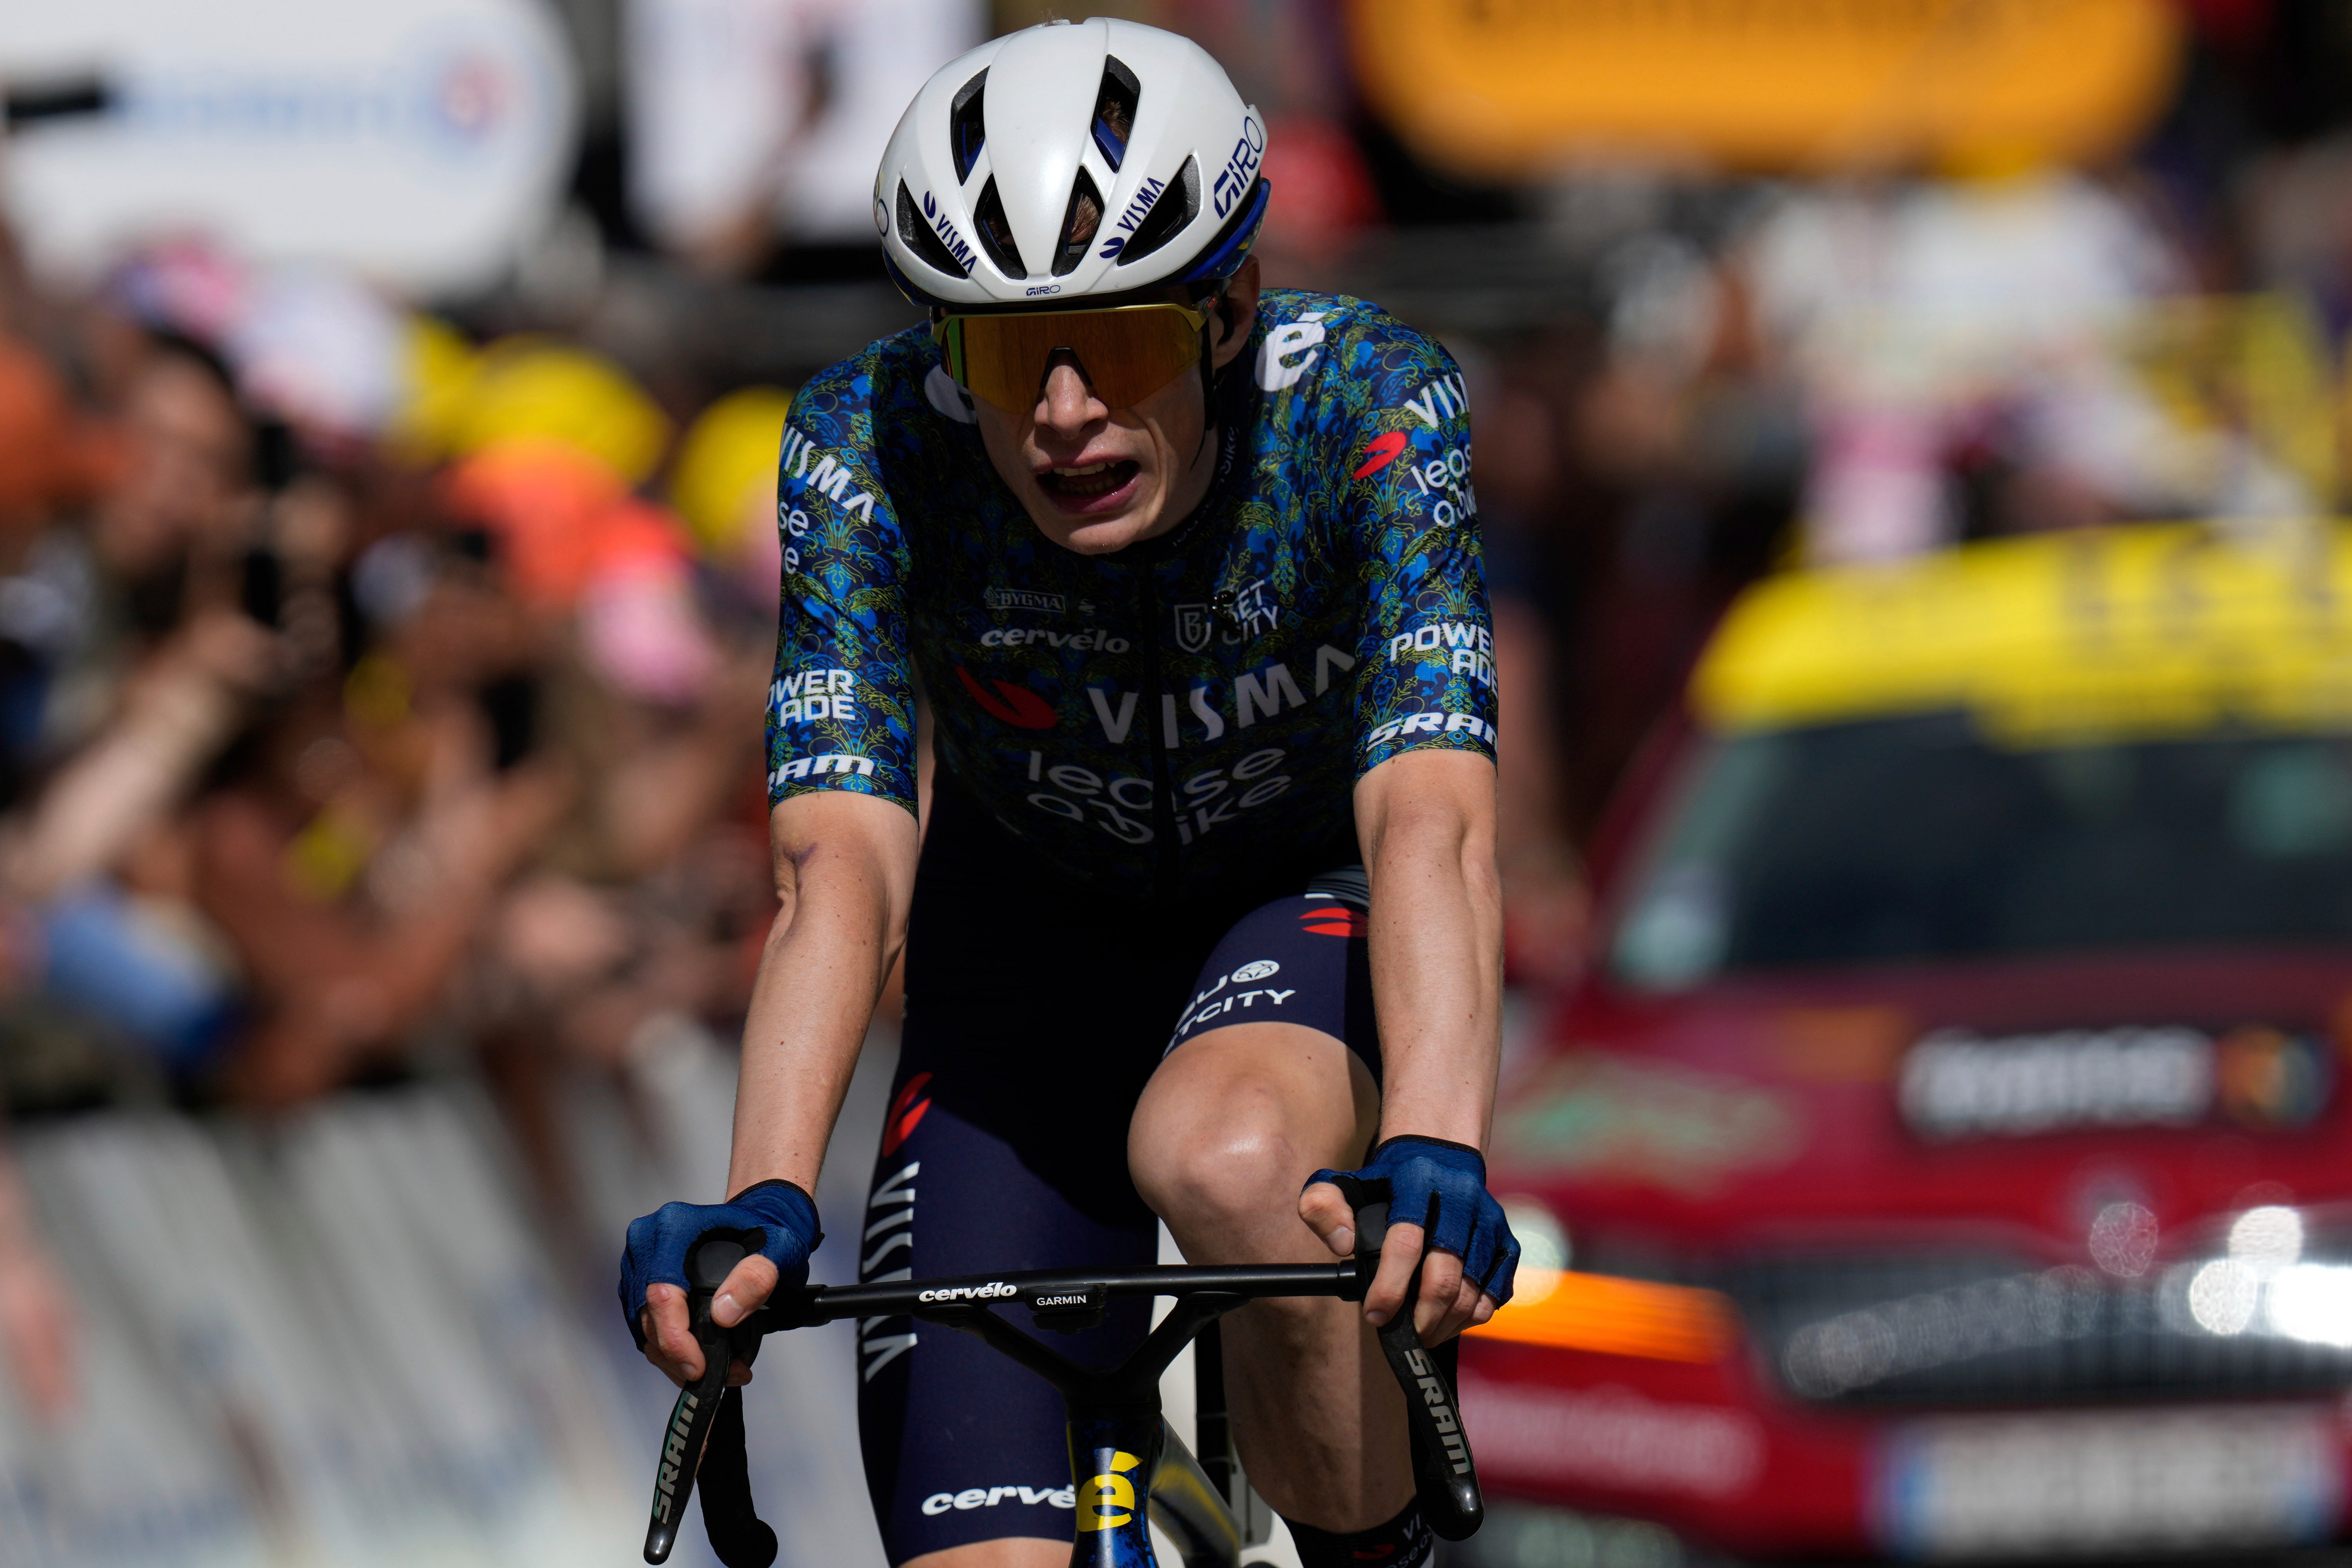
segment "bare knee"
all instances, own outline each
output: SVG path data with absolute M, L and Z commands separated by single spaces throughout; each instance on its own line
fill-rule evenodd
M 1156 1074 L 1138 1109 L 1129 1141 L 1130 1169 L 1139 1191 L 1195 1261 L 1277 1260 L 1313 1239 L 1297 1214 L 1297 1194 L 1313 1171 L 1343 1159 L 1366 1118 L 1377 1110 L 1369 1086 L 1353 1082 L 1353 1060 L 1339 1043 L 1313 1030 L 1244 1025 L 1190 1042 Z
M 1244 1089 L 1165 1131 L 1146 1146 L 1131 1147 L 1135 1178 L 1145 1201 L 1180 1234 L 1196 1227 L 1228 1226 L 1262 1215 L 1270 1208 L 1288 1211 L 1298 1187 L 1316 1166 L 1303 1152 L 1279 1106 L 1263 1089 Z

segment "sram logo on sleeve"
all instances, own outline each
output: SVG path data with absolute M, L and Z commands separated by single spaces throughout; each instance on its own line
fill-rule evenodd
M 1421 712 L 1386 722 L 1374 729 L 1365 740 L 1365 749 L 1370 750 L 1397 740 L 1423 734 L 1431 735 L 1461 731 L 1469 733 L 1491 745 L 1497 739 L 1495 726 L 1472 714 L 1432 710 Z

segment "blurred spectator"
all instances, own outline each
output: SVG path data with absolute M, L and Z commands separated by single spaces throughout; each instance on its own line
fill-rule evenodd
M 985 17 L 983 0 L 627 0 L 625 61 L 630 113 L 632 205 L 649 233 L 672 252 L 711 271 L 731 275 L 751 270 L 778 245 L 865 245 L 872 236 L 872 172 L 907 102 L 940 64 L 982 41 Z

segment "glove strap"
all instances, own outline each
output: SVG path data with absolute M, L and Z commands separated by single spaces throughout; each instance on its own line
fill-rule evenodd
M 781 1178 L 768 1178 L 752 1184 L 728 1198 L 728 1204 L 740 1203 L 744 1197 L 765 1189 L 782 1187 L 797 1194 L 809 1203 L 813 1210 L 816 1207 L 813 1194 L 798 1184 Z
M 1377 1161 L 1383 1152 L 1399 1142 L 1411 1142 L 1438 1146 L 1468 1154 L 1478 1160 L 1483 1177 L 1485 1166 L 1483 1152 L 1475 1147 L 1446 1140 L 1418 1134 L 1398 1134 L 1381 1141 L 1371 1151 L 1367 1163 Z

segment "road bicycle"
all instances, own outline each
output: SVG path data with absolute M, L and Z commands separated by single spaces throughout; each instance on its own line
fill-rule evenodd
M 751 1360 L 764 1334 L 852 1318 L 908 1315 L 972 1333 L 1054 1384 L 1065 1398 L 1076 1518 L 1071 1568 L 1157 1568 L 1149 1526 L 1155 1523 L 1178 1550 L 1185 1568 L 1237 1568 L 1244 1541 L 1227 1494 L 1232 1478 L 1220 1416 L 1202 1411 L 1202 1458 L 1195 1458 L 1161 1416 L 1160 1376 L 1189 1342 L 1202 1337 L 1203 1394 L 1214 1392 L 1213 1327 L 1219 1317 L 1254 1299 L 1317 1296 L 1360 1301 L 1377 1268 L 1387 1203 L 1358 1203 L 1355 1258 L 1338 1264 L 1059 1270 L 824 1287 L 782 1293 L 731 1331 L 710 1321 L 712 1297 L 756 1236 L 719 1230 L 704 1237 L 688 1261 L 690 1321 L 707 1362 L 703 1378 L 680 1389 L 665 1435 L 644 1554 L 648 1564 L 667 1561 L 689 1497 L 699 1484 L 706 1531 L 725 1568 L 768 1568 L 778 1550 L 775 1533 L 757 1517 L 750 1494 L 740 1391 L 725 1386 L 730 1359 Z M 1484 1518 L 1475 1468 L 1444 1356 L 1420 1345 L 1410 1310 L 1399 1311 L 1377 1336 L 1405 1395 L 1413 1469 L 1423 1518 L 1442 1540 L 1466 1540 Z M 1014 1325 L 997 1308 L 1024 1309 L 1039 1329 L 1069 1332 L 1096 1325 L 1111 1298 L 1172 1297 L 1173 1309 L 1118 1366 L 1099 1370 L 1082 1367 Z M 1405 1300 L 1416 1299 L 1421 1273 L 1417 1267 Z

